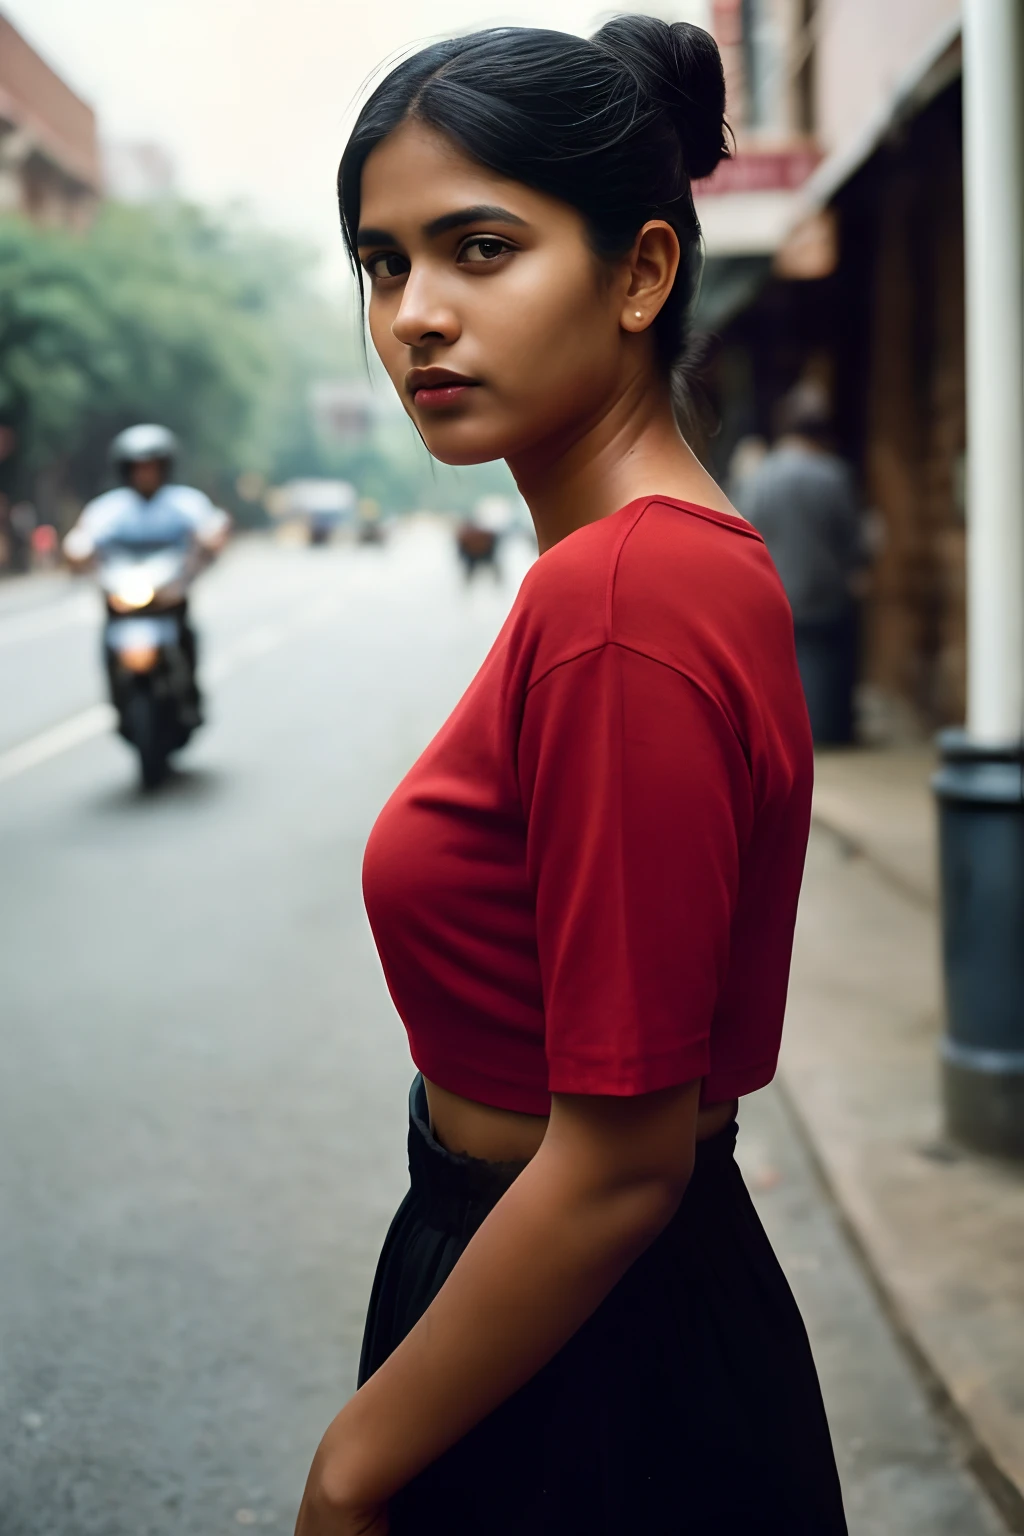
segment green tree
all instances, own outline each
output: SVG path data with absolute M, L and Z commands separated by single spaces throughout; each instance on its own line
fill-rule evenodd
M 106 206 L 87 235 L 38 229 L 17 218 L 0 219 L 0 419 L 17 431 L 18 449 L 13 467 L 16 492 L 30 495 L 42 473 L 79 500 L 94 493 L 103 478 L 106 445 L 119 428 L 138 420 L 159 420 L 175 430 L 184 445 L 182 473 L 222 496 L 243 467 L 275 476 L 278 458 L 296 455 L 296 439 L 309 438 L 308 385 L 325 367 L 335 373 L 355 365 L 342 322 L 311 283 L 312 261 L 300 250 L 236 218 L 215 218 L 190 207 L 130 208 Z

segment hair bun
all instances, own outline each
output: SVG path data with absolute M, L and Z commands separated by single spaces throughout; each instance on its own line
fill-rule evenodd
M 592 42 L 620 60 L 651 98 L 663 107 L 672 120 L 681 143 L 685 168 L 691 180 L 708 177 L 729 151 L 725 136 L 725 81 L 719 49 L 712 36 L 702 28 L 683 22 L 671 24 L 651 16 L 625 15 L 610 20 L 592 37 Z

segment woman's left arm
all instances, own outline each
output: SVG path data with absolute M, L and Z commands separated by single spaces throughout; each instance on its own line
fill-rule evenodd
M 353 1536 L 386 1531 L 385 1502 L 530 1378 L 565 1344 L 675 1213 L 692 1171 L 700 1084 L 695 1082 L 634 1097 L 555 1095 L 549 1127 L 540 1150 L 483 1223 L 426 1313 L 395 1351 L 332 1421 L 313 1460 L 295 1536 Z
M 542 1147 L 474 1236 L 423 1319 L 332 1423 L 313 1463 L 297 1536 L 355 1536 L 386 1531 L 385 1501 L 542 1368 L 577 1330 L 676 1211 L 692 1170 L 700 1081 L 710 1069 L 710 1027 L 728 960 L 742 843 L 752 815 L 752 786 L 745 751 L 723 707 L 688 676 L 628 647 L 607 643 L 552 669 L 528 690 L 520 725 L 517 771 L 527 826 L 527 872 L 535 888 L 538 953 L 544 996 L 544 1043 L 554 1107 Z M 684 1086 L 635 1091 L 674 1078 Z

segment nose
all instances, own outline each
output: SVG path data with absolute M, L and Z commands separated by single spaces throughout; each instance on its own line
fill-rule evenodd
M 392 333 L 398 341 L 412 348 L 420 347 L 431 342 L 450 344 L 457 340 L 461 332 L 461 326 L 455 312 L 438 291 L 429 271 L 413 269 L 403 286 L 401 304 L 392 326 Z

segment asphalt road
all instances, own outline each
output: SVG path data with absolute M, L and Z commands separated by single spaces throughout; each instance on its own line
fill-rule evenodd
M 467 683 L 503 617 L 527 559 L 523 547 L 510 550 L 504 580 L 463 585 L 446 535 L 424 522 L 381 549 L 289 549 L 254 540 L 237 546 L 196 590 L 212 719 L 158 796 L 140 797 L 127 748 L 110 734 L 97 659 L 98 607 L 89 586 L 54 576 L 0 588 L 0 1525 L 1 1536 L 214 1536 L 250 1526 L 287 1536 L 312 1448 L 352 1386 L 363 1310 L 378 1245 L 403 1188 L 405 1095 L 412 1069 L 376 963 L 358 892 L 361 849 L 377 809 Z M 741 1151 L 748 1177 L 809 1322 L 857 1536 L 981 1536 L 1001 1529 L 964 1471 L 892 1335 L 775 1089 L 743 1105 Z

